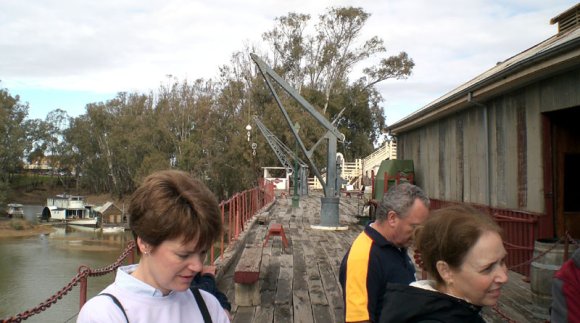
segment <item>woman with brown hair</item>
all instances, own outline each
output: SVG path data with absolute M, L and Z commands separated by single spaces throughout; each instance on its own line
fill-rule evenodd
M 141 258 L 138 264 L 119 268 L 114 282 L 86 303 L 79 314 L 77 322 L 214 322 L 223 323 L 229 321 L 216 298 L 209 293 L 197 289 L 189 290 L 190 284 L 196 275 L 202 271 L 206 253 L 222 232 L 222 225 L 217 202 L 214 196 L 204 184 L 182 171 L 170 170 L 157 172 L 147 177 L 142 184 L 134 193 L 129 205 L 130 225 Z
M 479 313 L 482 307 L 495 305 L 501 293 L 501 289 L 508 279 L 505 262 L 506 252 L 502 242 L 501 229 L 491 218 L 472 208 L 464 205 L 458 205 L 437 210 L 429 217 L 422 227 L 418 228 L 416 234 L 416 246 L 421 255 L 425 269 L 433 280 L 424 280 L 405 285 L 388 284 L 380 322 L 484 322 Z

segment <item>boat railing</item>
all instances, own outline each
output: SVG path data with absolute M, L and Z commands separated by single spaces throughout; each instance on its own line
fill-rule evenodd
M 240 234 L 246 229 L 247 223 L 252 217 L 274 201 L 275 197 L 274 188 L 274 183 L 264 180 L 259 182 L 259 186 L 234 195 L 229 199 L 219 204 L 222 221 L 224 224 L 224 232 L 219 242 L 219 253 L 216 255 L 215 247 L 210 250 L 210 264 L 213 265 L 218 258 L 223 258 L 227 246 L 239 238 Z M 134 241 L 130 241 L 125 249 L 115 262 L 105 267 L 96 269 L 92 269 L 84 265 L 79 266 L 77 275 L 64 287 L 46 300 L 35 307 L 11 317 L 4 319 L 0 319 L 0 323 L 8 323 L 19 322 L 48 309 L 60 299 L 71 291 L 76 285 L 80 284 L 80 290 L 79 309 L 84 305 L 87 299 L 87 291 L 88 277 L 102 276 L 113 272 L 128 258 L 128 264 L 135 263 L 135 245 Z

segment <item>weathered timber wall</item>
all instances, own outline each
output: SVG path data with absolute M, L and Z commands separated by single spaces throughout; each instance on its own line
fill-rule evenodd
M 545 214 L 543 180 L 542 132 L 541 113 L 580 106 L 580 67 L 567 72 L 550 77 L 510 92 L 505 93 L 483 102 L 474 102 L 469 108 L 410 131 L 398 134 L 398 155 L 400 159 L 412 159 L 415 165 L 416 181 L 432 198 L 448 201 L 461 201 L 502 208 L 523 210 Z

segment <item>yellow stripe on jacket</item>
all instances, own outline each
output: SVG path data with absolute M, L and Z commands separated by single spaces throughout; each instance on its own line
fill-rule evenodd
M 370 320 L 368 309 L 368 301 L 367 276 L 371 249 L 373 241 L 368 235 L 363 232 L 355 239 L 351 247 L 347 261 L 346 268 L 345 302 L 346 318 L 346 322 L 352 322 Z

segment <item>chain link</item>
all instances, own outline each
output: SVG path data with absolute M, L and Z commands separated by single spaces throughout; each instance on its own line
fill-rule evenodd
M 558 247 L 560 242 L 564 242 L 567 239 L 573 243 L 574 244 L 578 244 L 571 236 L 567 231 L 564 236 L 563 236 L 552 246 L 543 252 L 534 257 L 529 260 L 519 264 L 512 266 L 511 266 L 507 269 L 510 270 L 526 265 L 530 264 L 536 260 L 538 260 L 557 247 Z
M 18 323 L 34 315 L 46 310 L 67 294 L 84 278 L 96 276 L 101 276 L 109 273 L 115 271 L 133 250 L 135 247 L 135 242 L 131 240 L 124 251 L 114 263 L 102 268 L 96 269 L 92 269 L 86 266 L 82 265 L 79 267 L 78 272 L 67 285 L 46 300 L 35 307 L 18 314 L 9 318 L 0 320 L 0 323 Z
M 497 304 L 493 306 L 492 309 L 494 311 L 505 320 L 509 323 L 517 323 L 517 321 L 512 319 L 506 315 L 504 313 L 500 311 L 499 307 Z

